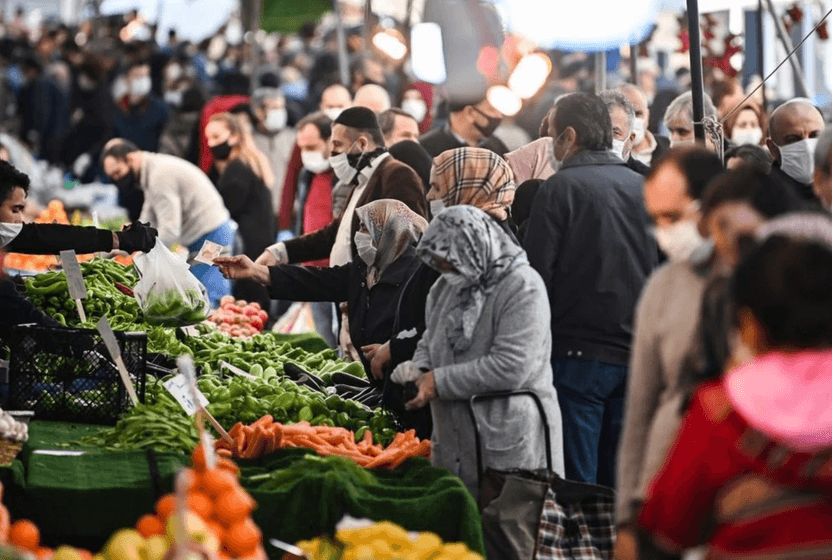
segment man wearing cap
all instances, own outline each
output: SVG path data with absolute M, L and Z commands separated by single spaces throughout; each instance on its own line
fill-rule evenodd
M 494 136 L 494 132 L 501 123 L 504 116 L 485 99 L 474 103 L 453 103 L 448 106 L 450 112 L 448 122 L 444 127 L 431 130 L 420 138 L 420 142 L 431 157 L 435 157 L 447 150 L 465 147 L 480 147 L 496 153 L 501 156 L 505 155 L 509 150 L 501 140 Z
M 363 107 L 353 107 L 343 111 L 335 121 L 332 128 L 330 165 L 339 181 L 352 187 L 346 208 L 341 216 L 317 231 L 270 246 L 256 261 L 267 266 L 311 261 L 329 258 L 331 266 L 343 265 L 352 261 L 352 240 L 358 228 L 358 221 L 354 214 L 355 209 L 379 199 L 396 199 L 405 203 L 415 212 L 424 217 L 428 216 L 427 205 L 421 181 L 413 169 L 391 157 L 384 147 L 384 141 L 375 112 Z

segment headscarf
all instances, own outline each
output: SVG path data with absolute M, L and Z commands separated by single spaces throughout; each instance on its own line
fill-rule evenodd
M 512 204 L 516 187 L 512 170 L 500 156 L 486 149 L 469 147 L 464 147 L 446 151 L 434 158 L 432 176 L 432 191 L 435 190 L 447 207 L 459 205 L 468 205 L 477 207 L 502 221 L 508 218 L 507 208 Z
M 463 352 L 469 348 L 487 297 L 499 283 L 517 265 L 528 262 L 526 254 L 492 217 L 472 206 L 462 205 L 446 209 L 436 216 L 417 247 L 417 253 L 422 260 L 433 267 L 439 259 L 446 261 L 468 280 L 469 284 L 460 288 L 447 312 L 450 322 L 448 337 L 452 347 L 457 352 Z
M 428 227 L 427 221 L 413 211 L 401 201 L 389 199 L 381 199 L 356 209 L 356 214 L 367 229 L 377 250 L 375 261 L 368 271 L 368 283 L 371 287 L 379 280 L 387 267 L 395 261 L 406 251 L 408 247 L 416 243 Z
M 432 163 L 432 159 L 427 151 L 417 142 L 410 140 L 403 140 L 389 147 L 389 154 L 399 161 L 408 165 L 414 170 L 422 181 L 426 195 L 430 188 L 430 178 Z

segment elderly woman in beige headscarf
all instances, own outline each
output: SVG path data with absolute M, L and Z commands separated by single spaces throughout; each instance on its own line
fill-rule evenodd
M 460 205 L 467 205 L 476 207 L 491 215 L 505 227 L 510 228 L 510 208 L 514 198 L 516 187 L 513 173 L 506 161 L 493 152 L 480 148 L 466 147 L 445 151 L 434 159 L 430 182 L 432 186 L 426 198 L 430 202 L 432 215 L 437 215 L 443 208 Z
M 399 200 L 381 199 L 357 209 L 355 213 L 361 225 L 354 238 L 357 258 L 348 265 L 326 268 L 283 265 L 268 267 L 256 264 L 245 256 L 219 258 L 214 261 L 229 279 L 245 278 L 252 279 L 268 287 L 271 297 L 282 300 L 348 302 L 350 335 L 356 347 L 384 342 L 390 339 L 398 302 L 406 282 L 420 266 L 414 247 L 429 224 Z M 369 371 L 370 361 L 362 355 L 364 366 Z

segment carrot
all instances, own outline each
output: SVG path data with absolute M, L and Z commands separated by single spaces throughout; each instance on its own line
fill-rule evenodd
M 427 439 L 420 442 L 419 447 L 415 456 L 424 457 L 429 458 L 431 450 L 431 441 Z
M 274 423 L 274 419 L 273 416 L 267 414 L 262 417 L 250 426 L 253 428 L 261 427 L 267 427 Z
M 362 441 L 367 442 L 371 447 L 373 443 L 373 435 L 372 431 L 368 429 L 367 431 L 366 429 Z
M 239 434 L 242 433 L 244 426 L 241 422 L 238 422 L 228 432 L 232 439 L 236 439 Z
M 230 458 L 234 455 L 233 454 L 232 450 L 225 448 L 220 448 L 216 450 L 216 454 L 221 457 Z

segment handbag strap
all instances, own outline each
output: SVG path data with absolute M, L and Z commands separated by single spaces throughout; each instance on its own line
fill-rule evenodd
M 469 400 L 469 413 L 471 417 L 473 425 L 476 451 L 478 482 L 482 480 L 483 472 L 479 423 L 475 413 L 475 406 L 477 402 L 504 398 L 507 399 L 512 397 L 523 396 L 531 397 L 535 403 L 543 421 L 546 453 L 546 465 L 549 472 L 553 471 L 551 443 L 551 436 L 547 416 L 540 397 L 534 392 L 530 390 L 520 390 L 518 391 L 505 391 L 486 393 L 471 396 Z

